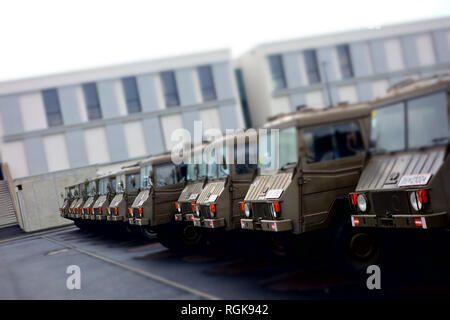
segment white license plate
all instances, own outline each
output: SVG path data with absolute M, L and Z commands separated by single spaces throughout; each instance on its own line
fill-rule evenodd
M 208 199 L 208 202 L 215 202 L 218 196 L 219 195 L 210 195 Z
M 198 193 L 194 193 L 190 195 L 188 199 L 189 200 L 196 200 L 198 196 Z
M 267 199 L 276 199 L 280 198 L 281 194 L 283 193 L 283 189 L 272 189 L 268 191 L 265 197 Z
M 426 173 L 424 174 L 404 175 L 400 180 L 398 184 L 399 187 L 408 186 L 415 186 L 426 185 L 429 181 L 431 177 L 431 173 Z

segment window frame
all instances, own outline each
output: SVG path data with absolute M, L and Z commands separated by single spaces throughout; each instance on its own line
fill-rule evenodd
M 100 99 L 99 97 L 97 83 L 95 82 L 88 82 L 90 83 L 86 83 L 82 84 L 82 88 L 86 107 L 88 119 L 90 121 L 98 120 L 103 118 Z M 94 97 L 95 96 L 96 103 L 95 104 L 91 103 L 90 98 Z M 98 113 L 98 116 L 92 117 L 95 111 L 96 112 Z M 87 97 L 91 94 L 95 95 L 91 97 Z M 88 91 L 92 89 L 91 93 Z
M 142 108 L 139 90 L 136 77 L 134 76 L 128 76 L 130 77 L 125 77 L 121 79 L 122 85 L 123 90 L 128 114 L 137 113 L 142 112 Z M 132 91 L 134 92 L 130 92 L 130 88 Z
M 284 60 L 282 55 L 280 54 L 274 54 L 268 56 L 269 67 L 271 75 L 273 89 L 275 90 L 279 90 L 286 89 L 287 87 L 287 83 L 284 65 Z M 279 82 L 276 80 L 281 80 L 282 86 L 278 86 Z M 278 71 L 274 69 L 279 68 Z
M 349 79 L 354 77 L 354 73 L 353 66 L 349 44 L 340 44 L 342 45 L 337 45 L 336 47 L 340 69 L 342 79 Z M 348 74 L 345 74 L 345 70 L 348 71 Z
M 322 82 L 319 63 L 317 57 L 317 53 L 316 49 L 305 49 L 307 50 L 303 50 L 303 60 L 305 65 L 306 73 L 308 80 L 308 84 L 312 85 L 313 84 L 317 84 Z M 310 54 L 312 64 L 308 63 L 310 62 L 308 57 Z M 313 79 L 313 75 L 317 77 L 317 79 Z
M 162 71 L 164 72 L 160 72 L 160 77 L 162 85 L 163 93 L 165 101 L 165 104 L 166 108 L 176 107 L 180 106 L 180 101 L 178 88 L 176 78 L 175 72 L 173 71 Z M 165 81 L 168 80 L 172 83 L 170 83 L 171 88 L 169 88 L 165 85 L 169 83 Z M 170 98 L 169 100 L 168 97 L 174 98 L 175 101 L 176 99 L 176 103 L 172 103 Z
M 202 65 L 197 67 L 197 72 L 200 84 L 200 88 L 203 102 L 217 100 L 217 95 L 215 83 L 214 81 L 213 70 L 211 65 Z M 213 93 L 210 96 L 205 92 Z
M 48 127 L 55 127 L 64 125 L 63 117 L 62 116 L 61 107 L 58 90 L 55 87 L 50 89 L 46 89 L 41 91 L 42 100 L 43 100 L 47 123 Z M 53 116 L 57 116 L 58 121 L 50 120 L 51 119 L 57 119 Z M 54 103 L 52 102 L 56 103 L 52 106 L 50 106 Z M 50 110 L 54 108 L 56 110 Z M 55 96 L 50 96 L 53 95 Z

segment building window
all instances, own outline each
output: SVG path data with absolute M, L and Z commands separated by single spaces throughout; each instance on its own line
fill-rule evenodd
M 286 82 L 283 65 L 282 56 L 280 55 L 271 55 L 273 56 L 269 56 L 269 61 L 272 78 L 273 85 L 275 90 L 280 89 L 286 88 Z
M 166 105 L 166 107 L 171 107 L 180 105 L 179 104 L 179 99 L 177 87 L 175 77 L 175 75 L 173 71 L 168 71 L 166 72 L 162 72 L 161 75 Z
M 202 96 L 204 101 L 216 100 L 216 94 L 214 82 L 212 72 L 211 66 L 199 66 L 197 69 L 199 77 L 201 88 Z
M 102 114 L 98 95 L 97 87 L 95 83 L 88 83 L 82 85 L 86 104 L 87 107 L 88 117 L 89 120 L 93 120 L 102 118 Z
M 337 50 L 339 62 L 342 78 L 345 79 L 353 77 L 353 71 L 350 52 L 348 44 L 342 44 L 344 45 L 339 45 L 337 46 Z
M 141 111 L 141 107 L 138 89 L 136 79 L 135 77 L 127 77 L 122 79 L 122 83 L 125 95 L 128 113 L 136 113 Z
M 50 89 L 44 90 L 42 92 L 45 108 L 48 125 L 49 127 L 58 126 L 63 124 L 58 93 L 56 89 Z
M 318 64 L 317 60 L 316 51 L 313 49 L 309 50 L 305 50 L 303 53 L 306 69 L 307 74 L 309 83 L 312 84 L 318 83 L 321 81 Z

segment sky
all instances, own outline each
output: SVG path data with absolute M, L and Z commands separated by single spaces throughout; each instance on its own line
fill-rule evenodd
M 450 0 L 378 0 L 374 1 L 350 0 L 329 1 L 319 0 L 310 1 L 264 0 L 257 1 L 243 0 L 229 0 L 225 1 L 203 0 L 118 1 L 88 0 L 41 0 L 37 1 L 11 0 L 0 0 L 0 81 L 86 69 L 90 68 L 225 48 L 230 48 L 234 58 L 260 43 L 355 29 L 377 27 L 388 24 L 446 16 L 450 16 Z

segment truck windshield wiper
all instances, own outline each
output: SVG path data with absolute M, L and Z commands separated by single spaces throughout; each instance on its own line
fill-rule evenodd
M 280 168 L 280 170 L 284 170 L 289 168 L 292 167 L 292 166 L 297 164 L 297 162 L 289 162 L 285 164 Z

